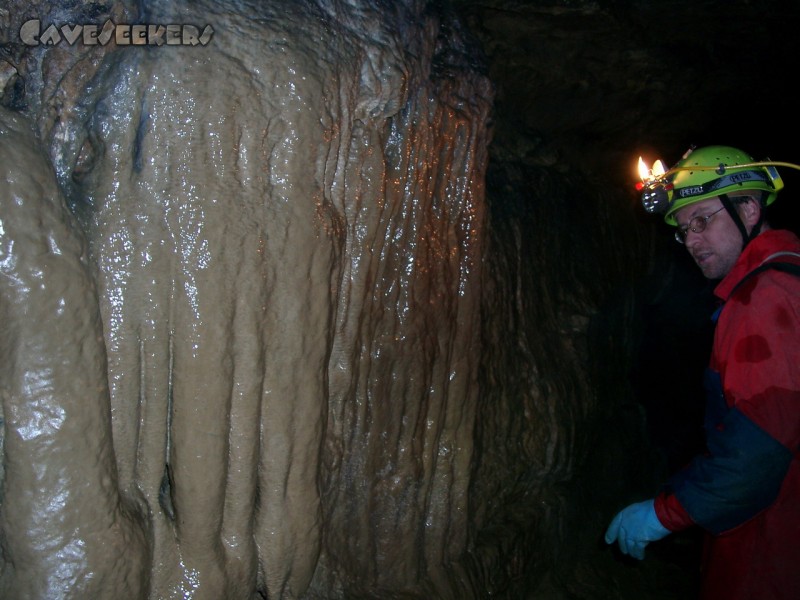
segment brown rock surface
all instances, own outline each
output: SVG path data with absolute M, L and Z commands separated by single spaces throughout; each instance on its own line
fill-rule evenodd
M 14 369 L 3 378 L 7 468 L 4 481 L 4 587 L 11 596 L 242 598 L 259 594 L 288 598 L 340 589 L 347 594 L 382 589 L 450 595 L 449 567 L 467 550 L 468 493 L 476 403 L 481 264 L 485 215 L 483 191 L 491 85 L 452 51 L 469 51 L 446 17 L 401 6 L 393 19 L 367 4 L 336 9 L 298 4 L 233 11 L 208 5 L 174 3 L 164 12 L 148 12 L 149 23 L 213 23 L 214 40 L 205 46 L 36 48 L 20 58 L 20 72 L 41 59 L 41 96 L 27 98 L 27 111 L 50 149 L 31 156 L 36 139 L 12 132 L 30 128 L 24 116 L 5 111 L 11 133 L 3 140 L 8 181 L 2 214 L 15 214 L 18 200 L 37 209 L 23 231 L 4 226 L 9 266 L 55 254 L 82 265 L 81 280 L 64 268 L 36 271 L 44 286 L 61 288 L 76 322 L 52 328 L 58 298 L 22 295 L 13 284 L 4 293 L 8 330 L 3 349 Z M 88 257 L 77 244 L 57 252 L 25 234 L 53 240 L 46 226 L 53 212 L 61 216 L 63 235 L 88 240 Z M 24 451 L 29 429 L 59 437 L 46 455 Z M 70 418 L 56 423 L 19 421 L 18 412 L 31 406 Z M 81 547 L 68 579 L 59 561 L 70 546 Z M 37 540 L 41 521 L 49 523 L 60 546 Z M 34 360 L 44 363 L 39 384 L 27 383 Z M 117 562 L 129 553 L 137 589 Z M 47 468 L 54 480 L 38 481 L 35 472 Z M 94 392 L 73 400 L 71 388 Z M 109 537 L 126 555 L 109 551 Z M 73 351 L 85 364 L 66 362 Z M 138 518 L 123 518 L 127 504 Z M 95 588 L 111 576 L 123 580 Z

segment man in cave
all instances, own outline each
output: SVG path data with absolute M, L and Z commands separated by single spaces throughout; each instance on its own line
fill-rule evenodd
M 607 543 L 617 542 L 622 553 L 643 560 L 646 544 L 698 524 L 705 532 L 702 565 L 701 597 L 705 599 L 796 600 L 800 597 L 800 239 L 791 231 L 771 228 L 764 214 L 784 185 L 773 162 L 757 162 L 740 150 L 725 146 L 710 146 L 690 151 L 670 170 L 646 178 L 642 200 L 649 212 L 662 212 L 706 278 L 717 281 L 714 293 L 722 303 L 712 317 L 716 324 L 711 358 L 705 377 L 707 400 L 705 420 L 706 451 L 672 476 L 654 498 L 627 506 L 613 518 L 604 536 Z

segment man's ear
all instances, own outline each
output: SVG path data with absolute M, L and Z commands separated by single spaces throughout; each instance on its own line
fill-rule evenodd
M 760 219 L 763 208 L 757 198 L 749 197 L 748 200 L 740 204 L 740 214 L 744 224 L 747 226 L 754 226 Z

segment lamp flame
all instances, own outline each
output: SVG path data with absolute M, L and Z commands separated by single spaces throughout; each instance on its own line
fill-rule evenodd
M 651 177 L 651 172 L 641 156 L 640 156 L 638 160 L 638 173 L 640 178 L 643 182 L 647 182 Z
M 663 162 L 660 160 L 656 160 L 653 165 L 652 169 L 648 167 L 640 155 L 638 162 L 638 174 L 643 183 L 650 183 L 663 176 L 666 172 Z

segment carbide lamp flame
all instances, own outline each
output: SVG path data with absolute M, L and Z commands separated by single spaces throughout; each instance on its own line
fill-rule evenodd
M 651 172 L 644 161 L 641 155 L 638 160 L 638 170 L 639 176 L 642 182 L 648 182 L 651 176 Z
M 648 212 L 655 213 L 662 213 L 666 211 L 669 205 L 669 195 L 668 190 L 671 186 L 664 178 L 666 170 L 661 160 L 656 160 L 651 170 L 640 156 L 639 158 L 638 167 L 639 176 L 642 181 L 636 185 L 637 190 L 642 191 L 642 202 L 644 207 Z
M 652 169 L 649 168 L 640 155 L 638 163 L 638 170 L 639 176 L 643 183 L 648 184 L 653 182 L 665 174 L 666 170 L 661 160 L 656 160 L 653 165 Z

